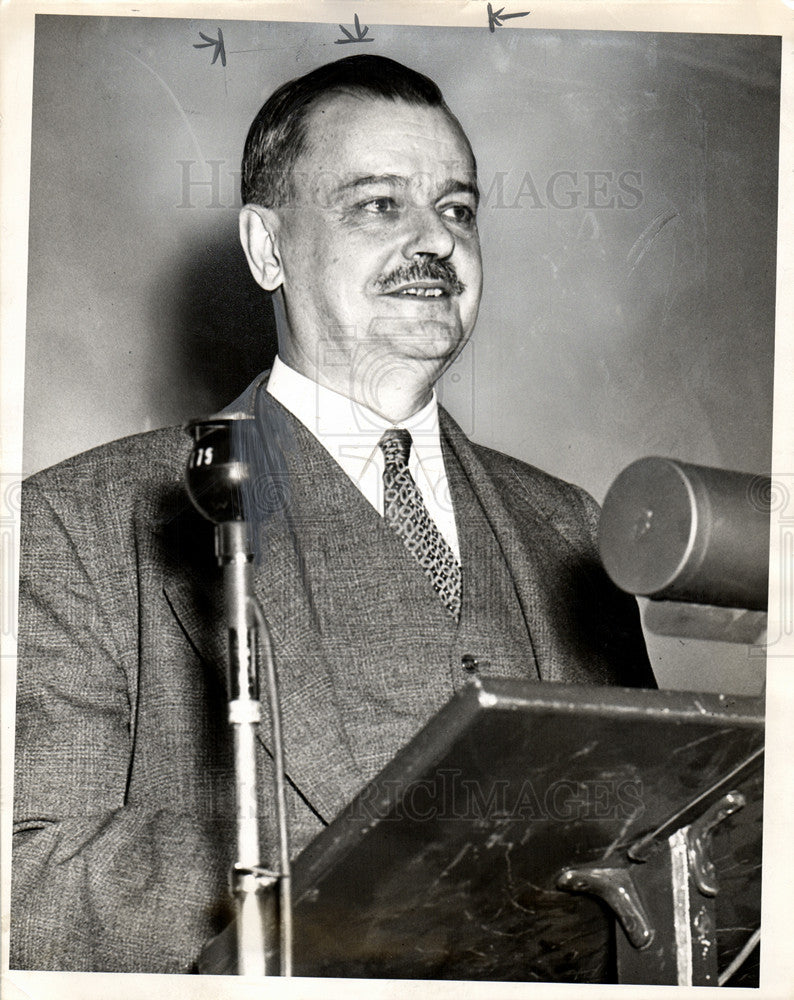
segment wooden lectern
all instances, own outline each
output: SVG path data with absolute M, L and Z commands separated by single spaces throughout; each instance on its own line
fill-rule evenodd
M 763 708 L 760 700 L 727 696 L 482 679 L 474 682 L 452 699 L 294 863 L 295 974 L 307 976 L 718 985 L 750 950 L 760 922 Z M 756 985 L 758 959 L 743 964 L 731 984 Z

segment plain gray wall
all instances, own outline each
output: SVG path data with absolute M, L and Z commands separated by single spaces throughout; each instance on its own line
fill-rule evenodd
M 752 472 L 768 471 L 770 465 L 780 40 L 760 37 L 371 26 L 372 44 L 340 46 L 337 25 L 39 15 L 36 23 L 25 403 L 25 473 L 104 441 L 214 411 L 232 399 L 271 358 L 275 341 L 269 302 L 249 276 L 236 236 L 239 157 L 248 125 L 265 97 L 282 82 L 324 62 L 359 51 L 387 54 L 434 77 L 469 135 L 477 155 L 484 202 L 480 218 L 486 287 L 475 336 L 440 386 L 441 398 L 473 438 L 581 484 L 601 500 L 619 470 L 636 458 L 652 453 Z M 745 646 L 650 637 L 651 653 L 663 686 L 757 692 L 764 661 Z M 194 45 L 223 31 L 227 66 Z

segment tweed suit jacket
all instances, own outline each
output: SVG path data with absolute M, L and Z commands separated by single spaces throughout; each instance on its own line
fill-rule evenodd
M 230 919 L 224 888 L 233 853 L 232 748 L 226 719 L 225 632 L 219 617 L 222 604 L 210 526 L 193 509 L 182 486 L 189 442 L 180 428 L 142 434 L 94 450 L 30 478 L 23 491 L 23 510 L 11 956 L 12 968 L 181 972 L 192 970 L 202 945 Z M 307 844 L 373 776 L 355 756 L 345 731 L 323 641 L 325 594 L 341 588 L 377 599 L 349 624 L 351 670 L 355 668 L 356 642 L 372 625 L 365 617 L 399 598 L 377 558 L 352 582 L 345 552 L 369 531 L 354 486 L 337 483 L 322 499 L 323 517 L 316 517 L 317 484 L 329 475 L 329 457 L 300 424 L 265 393 L 261 378 L 235 405 L 262 420 L 268 477 L 255 586 L 269 622 L 280 672 L 294 853 Z M 535 656 L 526 676 L 587 683 L 653 686 L 634 601 L 616 592 L 599 567 L 594 540 L 598 508 L 584 492 L 504 455 L 473 445 L 442 410 L 442 444 L 457 459 L 485 512 L 512 576 Z M 271 756 L 265 719 L 258 748 L 265 862 L 276 841 L 269 799 Z M 394 616 L 389 641 L 414 649 L 411 623 Z M 387 760 L 410 735 L 396 729 L 381 750 Z M 320 568 L 305 566 L 307 536 Z M 417 571 L 417 588 L 427 584 Z

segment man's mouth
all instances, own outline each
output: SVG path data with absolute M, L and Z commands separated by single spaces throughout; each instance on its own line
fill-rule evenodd
M 377 290 L 384 295 L 433 300 L 443 299 L 462 294 L 465 287 L 458 277 L 454 267 L 449 261 L 433 259 L 417 261 L 396 269 L 377 281 Z
M 445 286 L 437 285 L 413 284 L 397 288 L 387 293 L 393 296 L 427 298 L 435 298 L 448 297 L 449 291 Z

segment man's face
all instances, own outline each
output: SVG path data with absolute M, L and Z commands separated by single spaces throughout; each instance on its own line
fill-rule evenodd
M 466 342 L 475 324 L 481 293 L 481 258 L 476 220 L 477 196 L 473 159 L 460 129 L 441 109 L 350 95 L 335 95 L 317 104 L 309 115 L 306 147 L 295 164 L 291 204 L 276 210 L 278 225 L 276 240 L 282 268 L 282 284 L 290 330 L 290 348 L 301 357 L 300 369 L 307 365 L 335 388 L 378 409 L 378 386 L 383 379 L 416 378 L 431 386 Z

